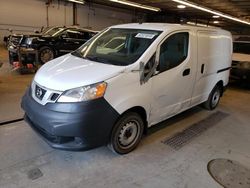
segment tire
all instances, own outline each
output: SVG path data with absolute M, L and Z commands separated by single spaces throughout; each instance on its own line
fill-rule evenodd
M 49 61 L 55 58 L 55 54 L 54 50 L 49 47 L 45 47 L 47 46 L 40 48 L 39 52 L 38 53 L 38 57 L 41 64 L 44 64 Z
M 213 110 L 218 106 L 222 92 L 221 88 L 217 85 L 216 85 L 211 92 L 208 99 L 203 105 L 206 109 L 211 110 Z
M 120 117 L 120 118 L 115 125 L 112 131 L 109 143 L 108 145 L 109 149 L 115 153 L 123 155 L 128 153 L 135 149 L 138 145 L 141 139 L 143 133 L 144 125 L 143 121 L 140 115 L 134 112 L 129 112 Z

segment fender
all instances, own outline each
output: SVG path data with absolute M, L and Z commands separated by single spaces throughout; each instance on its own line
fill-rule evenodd
M 140 74 L 136 72 L 135 73 L 131 72 L 124 72 L 106 81 L 108 84 L 108 86 L 104 97 L 113 108 L 120 114 L 122 114 L 129 109 L 137 106 L 142 107 L 146 111 L 147 117 L 147 121 L 149 120 L 151 95 L 151 80 L 150 80 L 144 84 L 141 85 L 139 81 L 140 79 Z

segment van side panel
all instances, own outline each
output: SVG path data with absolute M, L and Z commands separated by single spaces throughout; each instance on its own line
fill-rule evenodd
M 193 93 L 192 106 L 198 104 L 207 100 L 210 93 L 218 81 L 222 80 L 224 86 L 228 84 L 229 70 L 231 66 L 232 46 L 232 40 L 231 36 L 229 32 L 221 31 L 197 31 L 197 59 L 198 65 L 197 63 L 198 70 L 196 78 L 196 82 L 195 87 Z

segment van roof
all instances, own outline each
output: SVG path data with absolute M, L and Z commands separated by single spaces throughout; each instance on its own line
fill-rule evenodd
M 131 24 L 126 24 L 111 26 L 111 28 L 120 28 L 137 29 L 153 30 L 166 31 L 164 30 L 175 29 L 195 29 L 218 30 L 222 30 L 221 28 L 213 27 L 209 27 L 195 26 L 184 24 L 179 24 L 161 23 L 129 23 Z

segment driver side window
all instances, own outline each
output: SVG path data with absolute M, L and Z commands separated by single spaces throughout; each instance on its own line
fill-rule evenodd
M 157 69 L 158 71 L 162 72 L 168 70 L 177 66 L 180 64 L 187 58 L 188 54 L 189 33 L 187 32 L 180 32 L 182 33 L 177 33 L 172 35 L 169 37 L 162 43 L 160 48 L 159 65 Z

